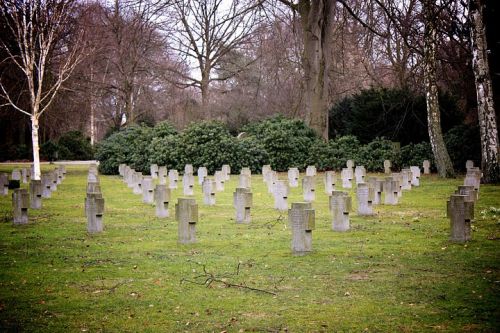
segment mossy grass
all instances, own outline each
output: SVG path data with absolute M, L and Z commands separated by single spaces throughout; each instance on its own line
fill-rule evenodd
M 482 185 L 475 211 L 473 240 L 466 244 L 449 243 L 449 221 L 445 215 L 446 200 L 463 179 L 442 180 L 434 176 L 423 176 L 420 187 L 405 192 L 397 206 L 377 206 L 373 217 L 357 217 L 354 191 L 350 231 L 344 233 L 332 232 L 327 196 L 324 192 L 322 174 L 317 177 L 316 200 L 313 205 L 316 211 L 316 228 L 313 232 L 313 253 L 303 256 L 291 256 L 291 235 L 285 214 L 273 209 L 273 201 L 259 174 L 252 176 L 253 207 L 251 225 L 235 224 L 232 197 L 238 178 L 233 176 L 222 193 L 216 193 L 216 206 L 204 207 L 200 186 L 196 185 L 196 199 L 199 205 L 198 243 L 180 246 L 177 241 L 177 223 L 174 219 L 174 204 L 182 193 L 181 187 L 173 192 L 169 219 L 155 218 L 153 206 L 142 203 L 141 197 L 133 194 L 118 176 L 100 176 L 106 211 L 104 218 L 105 232 L 95 235 L 87 234 L 83 206 L 86 182 L 86 166 L 67 166 L 67 177 L 50 199 L 43 199 L 43 207 L 40 211 L 29 210 L 30 225 L 14 227 L 10 219 L 11 196 L 0 197 L 0 331 L 74 332 L 78 331 L 101 332 L 280 332 L 428 332 L 495 331 L 499 328 L 500 280 L 499 257 L 500 221 L 500 194 L 498 186 Z M 301 187 L 292 189 L 288 203 L 302 201 Z M 0 171 L 11 171 L 12 165 L 0 165 Z

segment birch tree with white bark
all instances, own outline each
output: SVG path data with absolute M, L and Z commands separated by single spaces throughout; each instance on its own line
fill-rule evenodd
M 478 116 L 481 140 L 481 154 L 483 174 L 484 174 L 483 181 L 487 183 L 500 182 L 499 150 L 499 142 L 495 111 L 493 101 L 493 91 L 489 68 L 487 53 L 487 45 L 485 27 L 483 17 L 484 2 L 480 0 L 471 0 L 469 4 L 471 27 L 472 63 L 474 72 L 477 97 Z
M 0 36 L 0 45 L 8 55 L 8 59 L 1 59 L 10 62 L 22 72 L 26 82 L 29 99 L 28 107 L 23 107 L 15 97 L 19 92 L 9 90 L 0 76 L 1 96 L 5 102 L 2 106 L 9 106 L 31 118 L 31 125 L 34 175 L 32 179 L 39 180 L 41 175 L 40 168 L 39 145 L 39 119 L 49 108 L 52 102 L 64 83 L 68 79 L 83 55 L 83 48 L 78 43 L 78 33 L 73 45 L 64 44 L 62 37 L 72 18 L 75 2 L 66 0 L 31 0 L 25 1 L 3 0 L 0 10 L 5 19 L 7 31 L 14 37 L 15 43 L 8 43 Z M 53 57 L 57 48 L 57 61 Z M 49 72 L 49 63 L 52 69 L 49 76 Z

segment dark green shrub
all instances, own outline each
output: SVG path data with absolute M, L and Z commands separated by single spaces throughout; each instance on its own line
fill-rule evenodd
M 240 139 L 236 141 L 236 162 L 234 167 L 234 172 L 240 172 L 242 167 L 249 167 L 253 173 L 260 173 L 263 165 L 269 163 L 269 155 L 262 144 L 254 137 L 245 137 L 247 138 Z
M 49 161 L 53 161 L 58 159 L 60 147 L 57 143 L 51 140 L 49 140 L 42 144 L 40 148 L 40 155 L 41 159 L 47 160 Z
M 281 171 L 286 171 L 291 166 L 295 166 L 301 169 L 305 169 L 309 155 L 309 150 L 318 139 L 315 133 L 311 128 L 307 127 L 303 121 L 292 119 L 288 119 L 282 116 L 278 116 L 256 123 L 249 124 L 242 130 L 254 136 L 262 144 L 269 155 L 269 163 L 274 170 Z
M 184 166 L 182 163 L 183 156 L 181 156 L 179 147 L 180 143 L 180 137 L 175 135 L 169 135 L 171 136 L 159 137 L 154 137 L 148 148 L 149 164 L 156 164 L 161 166 L 165 166 L 169 169 L 183 170 Z
M 475 165 L 480 165 L 481 161 L 481 152 L 479 128 L 475 126 L 460 125 L 453 128 L 444 135 L 444 140 L 455 170 L 465 171 L 465 164 L 467 160 L 473 160 Z
M 152 130 L 152 134 L 151 134 L 153 138 L 161 137 L 165 137 L 178 134 L 177 130 L 175 128 L 170 122 L 166 121 L 163 121 L 158 123 L 154 126 Z
M 93 148 L 90 143 L 90 140 L 84 137 L 82 133 L 78 131 L 71 131 L 62 135 L 58 140 L 58 159 L 65 160 L 90 160 L 94 158 Z
M 385 160 L 390 160 L 394 166 L 399 162 L 399 154 L 394 147 L 394 144 L 390 141 L 383 138 L 377 138 L 361 148 L 359 154 L 358 153 L 359 159 L 358 164 L 363 165 L 368 171 L 375 172 L 380 172 L 384 170 L 383 164 Z
M 418 166 L 422 166 L 424 160 L 429 160 L 431 163 L 431 165 L 435 165 L 431 147 L 429 142 L 422 142 L 421 143 L 415 144 L 412 143 L 402 147 L 400 154 L 399 166 L 401 167 Z

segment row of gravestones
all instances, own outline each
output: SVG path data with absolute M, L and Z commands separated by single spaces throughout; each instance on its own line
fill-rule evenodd
M 467 161 L 467 172 L 464 181 L 464 185 L 459 186 L 455 193 L 450 196 L 450 200 L 447 203 L 447 215 L 450 220 L 450 240 L 456 242 L 466 242 L 472 239 L 471 228 L 471 223 L 474 217 L 474 206 L 479 198 L 479 191 L 482 174 L 480 169 L 473 166 L 473 161 Z
M 13 220 L 14 225 L 29 223 L 28 213 L 28 209 L 35 209 L 37 210 L 42 208 L 42 198 L 50 198 L 52 192 L 57 191 L 57 186 L 61 184 L 66 175 L 66 169 L 64 165 L 60 165 L 53 170 L 46 173 L 42 174 L 40 180 L 33 179 L 33 168 L 13 169 L 10 180 L 21 180 L 25 183 L 29 183 L 28 189 L 20 188 L 13 189 L 12 196 Z M 9 177 L 8 173 L 0 173 L 0 192 L 3 196 L 8 195 Z
M 384 160 L 383 164 L 384 168 L 384 173 L 387 174 L 391 174 L 392 172 L 391 170 L 392 164 L 390 160 Z M 430 174 L 430 170 L 431 164 L 429 160 L 424 160 L 422 164 L 423 170 L 423 174 Z M 421 168 L 414 166 L 410 167 L 413 168 Z
M 402 196 L 402 190 L 410 190 L 412 185 L 419 186 L 420 169 L 416 166 L 381 180 L 371 176 L 365 184 L 366 171 L 364 167 L 358 166 L 353 170 L 354 165 L 353 161 L 348 161 L 346 171 L 342 173 L 347 178 L 355 176 L 357 185 L 358 215 L 373 215 L 372 204 L 382 204 L 382 194 L 385 190 L 386 204 L 397 204 L 397 198 Z M 289 211 L 290 223 L 293 231 L 292 248 L 294 253 L 304 253 L 311 250 L 309 241 L 314 223 L 312 203 L 315 199 L 315 178 L 317 173 L 315 166 L 308 166 L 303 182 L 304 203 L 292 203 L 292 207 Z M 135 194 L 142 194 L 143 202 L 150 204 L 156 202 L 156 217 L 168 217 L 168 205 L 170 201 L 171 189 L 176 188 L 178 179 L 169 178 L 171 184 L 168 189 L 160 176 L 155 177 L 156 165 L 151 166 L 151 176 L 144 176 L 123 163 L 119 168 L 120 174 L 129 187 L 133 188 Z M 345 192 L 335 190 L 336 176 L 334 171 L 325 172 L 325 189 L 330 198 L 329 206 L 332 217 L 332 229 L 336 231 L 349 231 L 349 212 L 352 206 L 350 196 Z M 274 198 L 274 208 L 285 212 L 288 208 L 287 199 L 290 187 L 298 187 L 299 172 L 297 168 L 291 168 L 288 173 L 288 181 L 278 180 L 278 173 L 272 170 L 269 165 L 263 165 L 263 179 Z M 194 198 L 179 198 L 176 208 L 176 219 L 179 223 L 179 243 L 190 243 L 196 241 L 195 226 L 198 219 L 198 206 Z M 233 194 L 233 204 L 236 211 L 236 223 L 251 223 L 251 217 L 250 211 L 252 206 L 251 179 L 251 172 L 249 168 L 242 168 L 238 181 L 238 186 Z M 223 166 L 221 170 L 215 172 L 215 181 L 209 178 L 204 167 L 198 169 L 199 181 L 202 185 L 204 204 L 209 205 L 215 205 L 215 192 L 224 190 L 223 183 L 230 179 L 230 166 Z M 194 194 L 193 188 L 194 180 L 192 165 L 185 165 L 183 180 L 183 189 L 184 195 L 190 196 Z M 307 224 L 303 218 L 300 223 L 296 221 L 296 214 L 307 216 Z M 160 178 L 159 183 L 153 191 L 153 178 Z M 177 174 L 176 170 L 170 170 L 173 174 Z M 344 178 L 343 183 L 348 182 Z
M 86 196 L 84 201 L 85 213 L 87 220 L 87 231 L 90 233 L 98 233 L 103 231 L 104 227 L 103 223 L 104 209 L 104 199 L 102 193 L 98 172 L 97 165 L 90 163 L 87 177 Z

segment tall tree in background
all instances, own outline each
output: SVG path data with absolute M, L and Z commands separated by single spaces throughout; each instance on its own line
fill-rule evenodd
M 0 37 L 0 45 L 8 55 L 8 60 L 22 72 L 26 81 L 29 98 L 28 107 L 23 107 L 14 97 L 18 93 L 14 91 L 9 91 L 1 79 L 0 84 L 2 98 L 7 102 L 3 105 L 9 105 L 14 109 L 30 117 L 31 123 L 34 172 L 33 179 L 40 180 L 39 135 L 39 120 L 42 114 L 47 110 L 64 83 L 69 77 L 77 64 L 83 56 L 82 45 L 75 47 L 78 43 L 70 45 L 64 43 L 63 35 L 66 29 L 70 27 L 75 3 L 70 0 L 22 1 L 4 0 L 0 6 L 1 13 L 4 17 L 9 33 L 14 37 L 15 43 L 8 44 Z M 49 63 L 53 68 L 49 75 Z
M 489 68 L 487 53 L 487 46 L 485 28 L 483 20 L 483 11 L 484 3 L 480 0 L 471 0 L 469 6 L 470 20 L 472 24 L 471 31 L 472 61 L 476 87 L 477 99 L 478 117 L 481 137 L 482 163 L 482 167 L 484 175 L 483 181 L 487 183 L 500 182 L 499 150 L 499 142 L 495 111 L 493 101 L 493 91 Z

